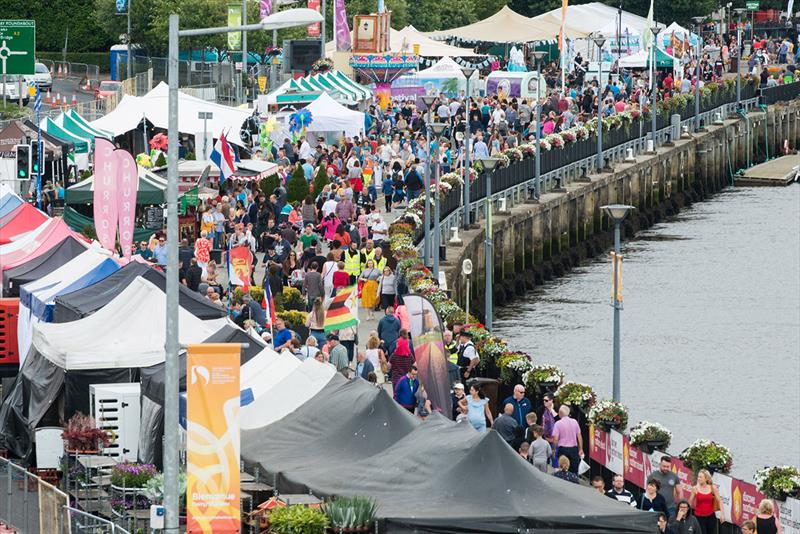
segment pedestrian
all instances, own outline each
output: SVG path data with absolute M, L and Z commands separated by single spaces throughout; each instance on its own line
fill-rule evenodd
M 526 427 L 526 415 L 531 412 L 532 408 L 531 401 L 525 397 L 525 387 L 521 384 L 517 384 L 514 388 L 512 396 L 507 397 L 503 402 L 503 404 L 511 404 L 513 407 L 513 416 L 520 428 Z
M 387 266 L 383 270 L 383 274 L 379 280 L 378 293 L 380 296 L 380 302 L 381 308 L 385 309 L 396 304 L 397 286 L 396 277 L 391 268 Z
M 676 509 L 676 503 L 679 499 L 680 495 L 680 481 L 677 475 L 671 470 L 672 460 L 670 456 L 665 454 L 660 458 L 658 470 L 654 471 L 648 478 L 648 481 L 655 480 L 659 482 L 659 494 L 664 498 L 667 509 L 667 516 L 671 518 L 675 515 Z
M 388 363 L 391 379 L 394 387 L 397 383 L 407 372 L 415 362 L 414 357 L 410 350 L 410 346 L 407 337 L 407 330 L 400 328 L 394 349 L 391 354 Z
M 328 360 L 335 367 L 337 371 L 347 376 L 349 370 L 347 354 L 347 349 L 341 344 L 337 334 L 332 333 L 327 335 L 328 353 Z
M 396 318 L 394 314 L 394 306 L 387 306 L 385 309 L 385 315 L 379 322 L 377 332 L 381 342 L 389 354 L 393 353 L 401 327 L 399 319 Z
M 562 405 L 559 409 L 559 419 L 555 424 L 553 428 L 553 446 L 559 456 L 565 455 L 570 461 L 570 470 L 577 475 L 580 461 L 584 457 L 583 446 L 583 441 L 580 428 L 576 420 L 570 416 L 570 408 L 566 405 Z
M 532 427 L 532 432 L 534 438 L 530 445 L 532 460 L 533 465 L 542 472 L 547 473 L 549 461 L 553 454 L 551 446 L 547 441 L 543 439 L 543 427 L 534 424 Z
M 725 523 L 725 517 L 721 501 L 717 487 L 713 483 L 711 475 L 709 471 L 705 469 L 700 469 L 697 474 L 697 482 L 693 487 L 689 502 L 693 507 L 695 516 L 702 529 L 702 534 L 716 534 L 718 527 L 720 521 Z M 719 522 L 715 514 L 716 509 L 720 511 L 720 515 Z
M 775 515 L 774 506 L 772 500 L 764 499 L 759 503 L 758 513 L 755 519 L 756 532 L 759 534 L 781 534 L 782 530 L 778 519 Z
M 558 459 L 558 470 L 552 474 L 553 476 L 572 483 L 579 484 L 580 481 L 577 475 L 572 471 L 570 463 L 570 459 L 565 455 L 561 455 Z
M 362 378 L 367 380 L 370 374 L 374 373 L 375 368 L 370 360 L 366 356 L 366 352 L 360 349 L 357 354 L 357 360 L 354 377 L 358 378 Z
M 503 411 L 493 423 L 492 427 L 509 445 L 513 445 L 519 425 L 513 415 L 515 406 L 508 402 L 504 407 Z
M 658 534 L 675 534 L 673 530 L 669 525 L 667 515 L 663 513 L 659 513 L 657 522 L 658 530 Z M 746 533 L 743 528 L 742 534 L 753 534 L 753 532 Z
M 472 335 L 469 331 L 461 330 L 459 337 L 460 344 L 459 344 L 457 364 L 461 375 L 462 381 L 466 383 L 470 378 L 475 378 L 475 370 L 480 362 L 479 355 L 477 349 L 472 341 Z
M 633 507 L 637 506 L 636 501 L 632 493 L 624 488 L 624 477 L 620 474 L 614 474 L 612 481 L 612 488 L 606 492 L 606 496 Z
M 650 479 L 646 485 L 645 492 L 641 494 L 638 503 L 637 508 L 644 511 L 650 511 L 667 513 L 667 509 L 666 502 L 663 496 L 659 494 L 660 484 L 656 479 Z
M 393 393 L 395 401 L 412 414 L 414 413 L 417 405 L 417 400 L 416 395 L 420 385 L 418 377 L 418 366 L 412 365 L 405 374 L 400 377 L 394 384 Z
M 597 475 L 592 478 L 591 482 L 591 486 L 602 495 L 605 495 L 606 490 L 605 489 L 605 483 L 603 477 L 599 475 Z
M 489 401 L 485 396 L 481 389 L 480 385 L 473 381 L 470 385 L 470 394 L 460 401 L 462 410 L 467 413 L 467 418 L 472 427 L 482 433 L 487 431 L 487 419 L 489 424 L 493 424 L 493 420 L 491 412 L 488 405 Z
M 369 259 L 366 264 L 366 268 L 361 272 L 360 279 L 363 283 L 361 291 L 361 306 L 367 310 L 367 316 L 368 320 L 372 320 L 374 316 L 374 311 L 379 302 L 378 290 L 379 280 L 381 275 L 380 271 L 374 266 L 374 259 Z
M 670 519 L 669 526 L 675 534 L 699 534 L 703 532 L 697 519 L 693 514 L 689 502 L 685 500 L 680 500 L 677 505 L 675 518 Z
M 376 374 L 379 378 L 379 382 L 382 383 L 386 382 L 387 378 L 385 370 L 387 362 L 386 354 L 382 348 L 380 340 L 377 331 L 370 331 L 366 345 L 365 356 L 371 363 Z

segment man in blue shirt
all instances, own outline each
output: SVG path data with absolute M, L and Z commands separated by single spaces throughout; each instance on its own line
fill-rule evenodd
M 158 244 L 154 247 L 153 253 L 153 257 L 156 262 L 159 266 L 166 267 L 167 263 L 167 248 L 164 237 L 160 237 L 158 240 Z
M 503 406 L 510 404 L 513 408 L 512 416 L 521 428 L 527 428 L 526 418 L 527 414 L 532 411 L 532 404 L 530 400 L 525 397 L 525 387 L 521 384 L 517 384 L 514 388 L 512 396 L 507 397 L 503 402 Z
M 279 352 L 290 345 L 294 332 L 286 328 L 284 320 L 280 318 L 278 318 L 275 323 L 275 330 L 273 342 L 273 347 L 276 352 Z
M 416 394 L 419 388 L 419 381 L 417 377 L 418 373 L 418 368 L 415 363 L 404 377 L 399 380 L 394 390 L 394 398 L 401 406 L 413 414 L 415 410 L 417 402 L 416 398 Z
M 483 140 L 483 134 L 479 132 L 476 137 L 473 147 L 473 158 L 475 161 L 489 158 L 489 152 L 488 147 Z

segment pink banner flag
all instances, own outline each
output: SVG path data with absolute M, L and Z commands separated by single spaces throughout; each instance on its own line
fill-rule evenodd
M 260 18 L 262 19 L 272 14 L 272 0 L 260 0 L 259 3 L 260 14 Z
M 349 27 L 344 0 L 335 0 L 334 10 L 335 24 L 336 51 L 349 51 L 352 49 L 351 38 L 351 33 Z
M 122 149 L 115 150 L 118 173 L 118 183 L 117 200 L 119 223 L 119 237 L 122 254 L 126 259 L 130 259 L 132 251 L 138 184 L 138 168 L 133 156 L 128 152 Z
M 112 252 L 115 250 L 115 243 L 118 217 L 117 190 L 117 159 L 114 153 L 116 147 L 105 138 L 95 138 L 93 198 L 94 202 L 94 219 L 97 238 L 103 247 Z

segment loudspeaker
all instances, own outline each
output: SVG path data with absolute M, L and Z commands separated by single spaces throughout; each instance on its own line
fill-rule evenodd
M 284 73 L 290 73 L 293 71 L 300 71 L 307 72 L 311 70 L 313 63 L 322 57 L 322 42 L 318 39 L 309 39 L 305 40 L 288 40 L 284 41 L 283 53 Z

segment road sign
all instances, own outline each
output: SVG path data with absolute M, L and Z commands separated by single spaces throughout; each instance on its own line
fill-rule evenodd
M 31 75 L 35 73 L 35 20 L 0 20 L 0 74 L 12 74 Z
M 751 1 L 746 1 L 746 9 L 749 10 L 758 10 L 759 8 L 759 4 L 760 4 L 759 0 L 754 0 L 756 1 L 749 0 Z

